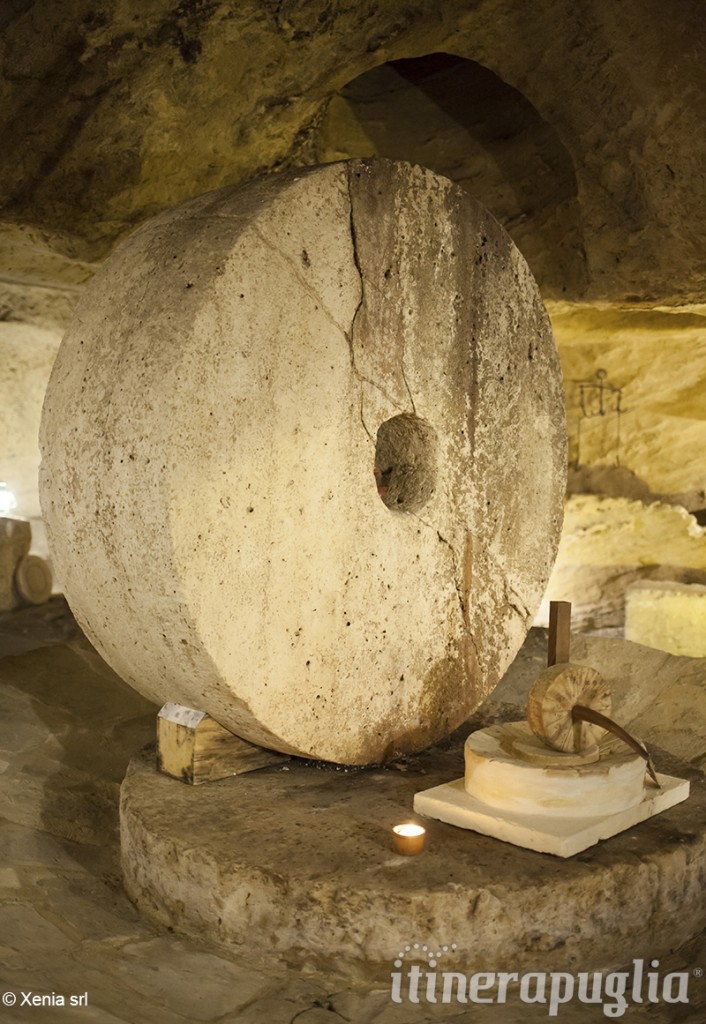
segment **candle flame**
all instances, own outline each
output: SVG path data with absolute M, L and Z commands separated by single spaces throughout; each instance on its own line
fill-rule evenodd
M 394 826 L 393 830 L 397 835 L 410 837 L 415 836 L 419 836 L 425 833 L 425 829 L 421 825 L 411 824 L 403 824 Z

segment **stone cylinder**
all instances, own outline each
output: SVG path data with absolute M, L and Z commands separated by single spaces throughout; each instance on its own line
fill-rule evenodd
M 426 169 L 382 160 L 355 160 L 290 173 L 204 195 L 146 223 L 115 251 L 86 291 L 59 352 L 47 393 L 41 432 L 41 496 L 56 568 L 81 628 L 116 672 L 148 698 L 199 707 L 241 737 L 276 750 L 343 763 L 372 763 L 424 747 L 459 725 L 494 687 L 525 638 L 548 579 L 559 537 L 565 479 L 565 424 L 559 363 L 544 308 L 525 261 L 493 217 L 464 191 Z
M 6 611 L 14 609 L 20 602 L 15 585 L 15 575 L 18 563 L 28 556 L 31 545 L 32 536 L 30 523 L 26 520 L 0 516 L 0 611 Z

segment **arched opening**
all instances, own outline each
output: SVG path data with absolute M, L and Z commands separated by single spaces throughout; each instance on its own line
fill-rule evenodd
M 546 297 L 577 296 L 583 292 L 585 273 L 576 180 L 572 160 L 558 135 L 523 95 L 485 67 L 473 61 L 444 53 L 433 53 L 422 57 L 390 61 L 354 79 L 332 97 L 314 142 L 314 163 L 374 155 L 425 165 L 463 186 L 488 208 L 505 227 L 526 258 Z
M 702 446 L 703 421 L 692 402 L 695 354 L 705 346 L 701 318 L 658 311 L 610 311 L 579 303 L 586 287 L 586 270 L 577 182 L 572 158 L 556 132 L 524 95 L 479 63 L 446 53 L 431 53 L 418 58 L 393 60 L 358 76 L 333 95 L 313 141 L 313 163 L 375 155 L 426 165 L 461 185 L 495 215 L 524 254 L 546 300 L 567 300 L 552 307 L 552 323 L 564 370 L 573 464 L 562 546 L 547 594 L 573 602 L 576 628 L 622 629 L 627 585 L 653 578 L 700 584 L 706 582 L 702 531 L 681 509 L 704 515 Z M 689 366 L 688 383 L 664 372 L 663 355 L 669 337 L 668 351 L 684 353 L 672 366 Z M 603 413 L 595 417 L 589 401 L 601 391 L 595 371 L 607 372 Z M 605 530 L 595 537 L 593 527 L 600 522 Z M 622 398 L 619 414 L 614 407 L 616 395 Z

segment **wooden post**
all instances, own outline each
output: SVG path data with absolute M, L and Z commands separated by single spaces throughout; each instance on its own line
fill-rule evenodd
M 173 777 L 194 785 L 238 775 L 289 760 L 288 756 L 250 744 L 227 730 L 204 712 L 167 702 L 157 716 L 157 763 L 159 770 Z
M 547 663 L 549 667 L 558 664 L 568 663 L 570 659 L 570 636 L 571 614 L 571 602 L 563 601 L 551 601 L 550 605 L 548 651 Z

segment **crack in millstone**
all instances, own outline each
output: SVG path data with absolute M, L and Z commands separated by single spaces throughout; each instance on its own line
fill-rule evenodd
M 405 353 L 406 349 L 403 334 L 403 339 L 402 346 L 403 344 L 402 354 L 400 362 L 400 367 L 401 373 L 407 392 L 409 396 L 413 414 L 416 416 L 416 409 L 412 393 L 406 374 L 404 365 Z
M 456 590 L 460 606 L 465 627 L 468 628 L 467 612 L 467 605 L 463 595 L 463 588 L 459 586 L 458 577 L 458 563 L 455 550 L 449 541 L 436 529 L 437 539 L 446 546 L 450 552 L 453 568 L 454 585 Z
M 363 274 L 358 255 L 357 238 L 357 233 L 354 216 L 353 199 L 350 176 L 350 170 L 347 170 L 347 184 L 349 203 L 349 219 L 353 258 L 354 263 L 360 282 L 360 297 L 351 321 L 350 332 L 345 332 L 350 349 L 350 357 L 354 371 L 358 374 L 353 346 L 353 335 L 358 317 L 365 300 L 365 286 Z
M 290 1024 L 296 1024 L 296 1021 L 304 1014 L 316 1009 L 321 1009 L 338 1017 L 345 1022 L 350 1020 L 334 1008 L 333 1001 L 334 993 L 325 999 L 314 999 L 310 1006 L 305 1006 L 298 1010 L 290 1020 Z
M 357 320 L 365 299 L 365 290 L 364 279 L 359 259 L 357 245 L 357 235 L 354 218 L 350 173 L 350 169 L 346 169 L 346 180 L 349 204 L 349 222 L 354 264 L 359 278 L 360 286 L 360 297 L 352 318 L 349 331 L 342 331 L 348 344 L 351 367 L 361 386 L 360 391 L 360 419 L 364 430 L 370 440 L 374 440 L 365 422 L 363 411 L 363 378 L 356 365 L 353 338 Z
M 514 587 L 512 587 L 505 575 L 505 569 L 501 561 L 496 558 L 492 558 L 492 561 L 502 578 L 503 594 L 506 605 L 514 611 L 525 622 L 530 618 L 531 612 L 526 606 L 521 596 Z
M 455 550 L 449 541 L 437 530 L 437 538 L 450 550 L 453 568 L 454 584 L 461 609 L 463 624 L 466 636 L 472 647 L 474 652 L 476 665 L 480 663 L 480 657 L 479 650 L 470 626 L 470 610 L 467 598 L 464 598 L 463 587 L 459 586 L 458 579 L 459 570 L 457 556 Z
M 365 302 L 365 280 L 358 253 L 357 229 L 355 224 L 354 209 L 351 175 L 351 169 L 347 167 L 346 180 L 349 203 L 349 220 L 353 259 L 360 283 L 360 297 L 352 318 L 350 331 L 342 331 L 349 347 L 349 351 L 351 367 L 360 384 L 366 383 L 377 390 L 392 406 L 402 412 L 406 412 L 405 408 L 392 398 L 381 385 L 360 371 L 356 363 L 353 339 L 358 317 Z M 404 366 L 402 361 L 401 372 L 409 396 L 413 412 L 416 414 L 413 398 L 405 375 Z M 373 440 L 372 436 L 365 423 L 363 412 L 363 392 L 361 386 L 360 413 L 361 422 L 367 434 Z
M 435 532 L 438 539 L 450 552 L 453 570 L 453 581 L 460 607 L 463 626 L 466 635 L 474 651 L 477 665 L 479 662 L 479 652 L 478 647 L 470 627 L 470 610 L 466 599 L 464 599 L 463 588 L 458 582 L 459 574 L 459 567 L 456 552 L 452 544 L 431 524 L 415 513 L 409 513 L 426 528 Z
M 530 616 L 529 609 L 525 607 L 520 596 L 514 588 L 509 584 L 507 580 L 504 580 L 504 593 L 506 604 L 517 613 L 525 623 Z M 511 600 L 514 595 L 515 600 Z

